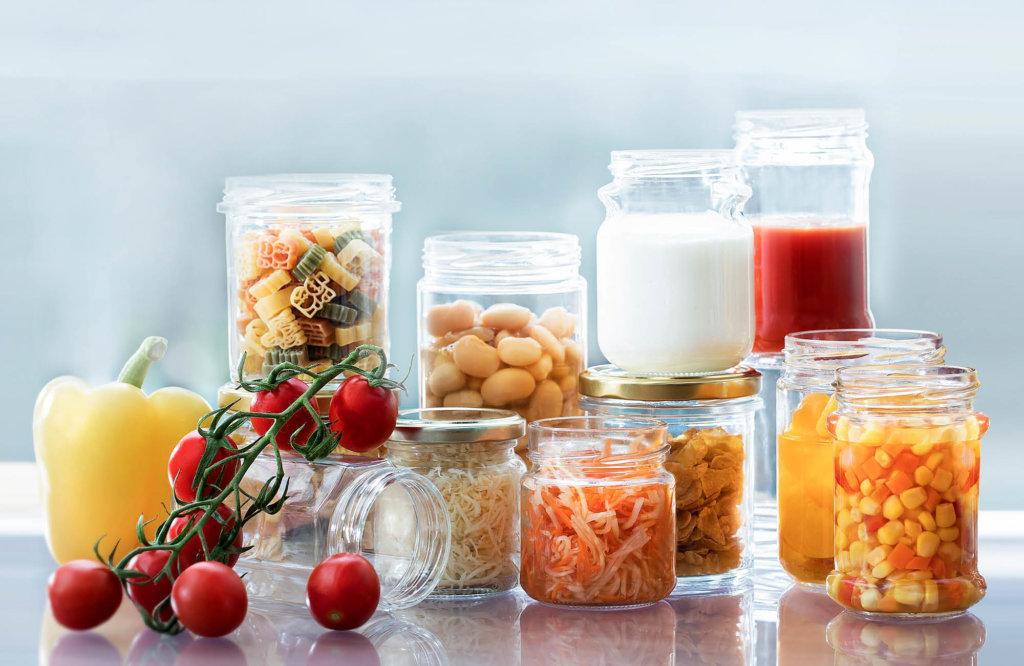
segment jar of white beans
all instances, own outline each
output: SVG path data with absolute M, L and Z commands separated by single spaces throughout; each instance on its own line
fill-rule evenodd
M 421 407 L 496 407 L 514 410 L 529 421 L 578 414 L 578 377 L 586 365 L 586 281 L 579 275 L 580 247 L 576 235 L 534 232 L 466 232 L 427 237 L 423 252 L 424 276 L 418 284 L 419 345 L 419 395 Z M 525 441 L 520 442 L 517 453 L 525 449 Z

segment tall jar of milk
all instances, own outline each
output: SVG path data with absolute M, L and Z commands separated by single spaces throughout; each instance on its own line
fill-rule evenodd
M 740 210 L 752 192 L 744 182 L 732 150 L 634 150 L 612 152 L 610 168 L 614 180 L 598 191 L 608 213 L 597 234 L 597 310 L 598 340 L 601 351 L 611 363 L 629 372 L 672 375 L 717 372 L 737 366 L 751 351 L 755 334 L 753 242 L 752 228 L 740 219 Z

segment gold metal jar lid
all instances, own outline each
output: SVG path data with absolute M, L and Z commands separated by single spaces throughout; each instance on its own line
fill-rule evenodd
M 426 408 L 405 410 L 401 412 L 395 429 L 390 438 L 393 442 L 427 443 L 466 443 L 482 441 L 504 441 L 517 439 L 526 433 L 526 420 L 515 412 L 509 410 L 480 408 L 454 408 Z
M 725 372 L 677 376 L 635 374 L 624 371 L 609 363 L 589 368 L 579 376 L 579 389 L 581 394 L 589 397 L 644 401 L 681 401 L 731 399 L 758 395 L 761 387 L 761 373 L 747 366 L 737 366 Z
M 218 408 L 231 406 L 232 411 L 249 411 L 254 394 L 233 384 L 227 384 L 218 389 Z M 336 387 L 322 388 L 316 395 L 318 411 L 321 417 L 327 418 L 329 413 L 329 405 Z

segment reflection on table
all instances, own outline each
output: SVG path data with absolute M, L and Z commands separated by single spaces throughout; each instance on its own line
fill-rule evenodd
M 828 643 L 835 651 L 837 665 L 875 665 L 890 664 L 932 666 L 965 666 L 977 664 L 977 653 L 986 640 L 984 623 L 969 613 L 945 620 L 883 623 L 862 618 L 849 613 L 844 613 L 829 623 L 827 630 Z

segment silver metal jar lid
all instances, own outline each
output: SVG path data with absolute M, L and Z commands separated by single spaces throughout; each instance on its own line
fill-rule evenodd
M 400 412 L 398 421 L 390 440 L 397 442 L 428 443 L 459 443 L 483 441 L 504 441 L 517 439 L 526 433 L 526 420 L 511 410 L 463 407 L 411 409 Z

